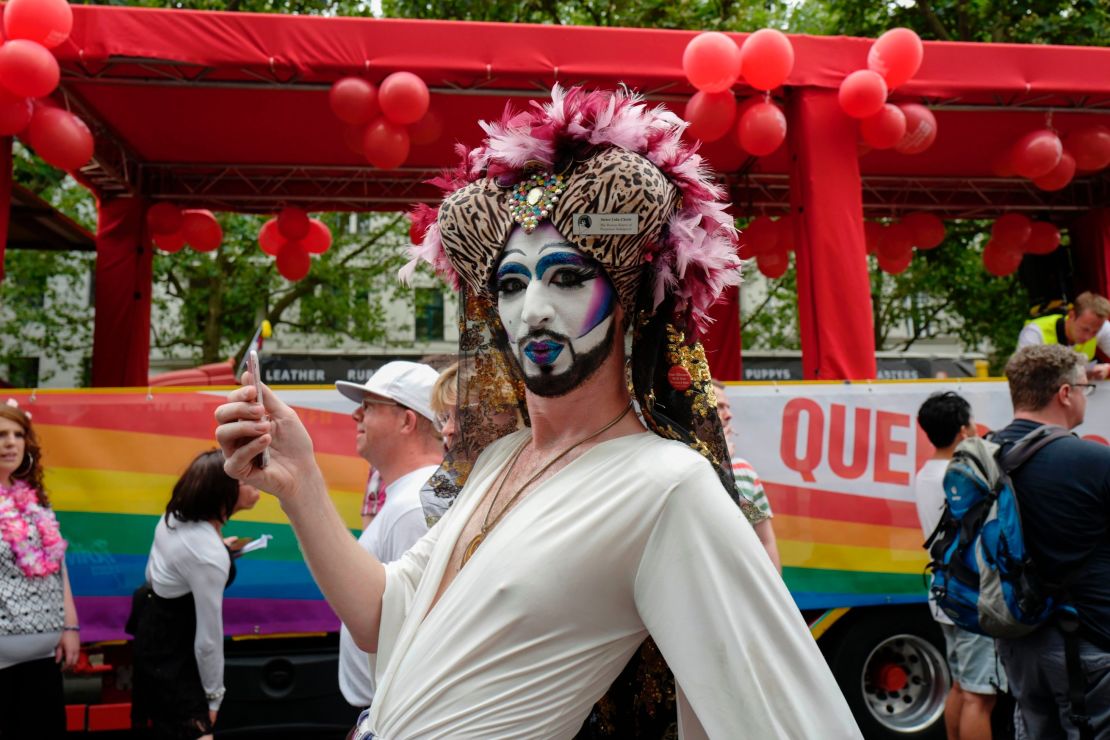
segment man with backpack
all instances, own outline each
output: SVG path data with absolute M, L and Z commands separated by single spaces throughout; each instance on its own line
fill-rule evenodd
M 1006 677 L 1000 668 L 993 638 L 961 629 L 939 608 L 931 596 L 930 606 L 934 619 L 940 624 L 945 640 L 947 658 L 953 682 L 945 703 L 945 724 L 949 740 L 977 740 L 991 738 L 991 715 L 998 692 L 1006 689 Z M 914 493 L 920 521 L 925 537 L 929 537 L 938 526 L 945 506 L 944 475 L 955 449 L 963 440 L 977 435 L 969 403 L 953 391 L 932 394 L 918 410 L 917 422 L 935 449 L 933 457 L 918 471 L 914 484 Z
M 1110 448 L 1069 435 L 1051 440 L 1010 473 L 1021 514 L 1021 530 L 1037 577 L 1070 609 L 1057 609 L 1040 627 L 1026 636 L 998 640 L 998 650 L 1030 738 L 1110 738 Z M 1015 354 L 1006 366 L 1015 419 L 995 436 L 1004 453 L 1040 427 L 1055 426 L 1069 431 L 1083 422 L 1088 397 L 1097 387 L 1087 380 L 1086 359 L 1063 344 L 1026 346 Z M 1077 629 L 1077 639 L 1065 636 L 1065 631 Z

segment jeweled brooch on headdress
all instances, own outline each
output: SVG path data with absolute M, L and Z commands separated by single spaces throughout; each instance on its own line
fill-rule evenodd
M 532 233 L 541 221 L 548 217 L 566 186 L 564 175 L 539 172 L 526 178 L 516 185 L 510 198 L 510 210 L 513 220 L 522 227 L 526 233 Z

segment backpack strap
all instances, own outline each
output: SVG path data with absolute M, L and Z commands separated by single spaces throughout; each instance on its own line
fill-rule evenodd
M 1054 441 L 1073 435 L 1062 427 L 1054 425 L 1043 425 L 1035 429 L 1007 448 L 1000 447 L 999 456 L 999 466 L 1005 474 L 1010 475 L 1027 462 L 1037 452 L 1045 446 Z
M 1070 609 L 1066 608 L 1059 613 L 1057 623 L 1063 635 L 1065 651 L 1065 665 L 1067 676 L 1067 693 L 1069 701 L 1068 719 L 1079 731 L 1080 740 L 1094 740 L 1094 734 L 1089 715 L 1087 714 L 1085 701 L 1086 679 L 1080 658 L 1079 641 L 1079 632 L 1080 626 L 1076 613 Z

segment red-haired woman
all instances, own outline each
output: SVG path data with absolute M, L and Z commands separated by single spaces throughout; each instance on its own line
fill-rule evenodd
M 199 454 L 177 482 L 163 516 L 159 520 L 146 570 L 147 581 L 152 589 L 138 615 L 134 647 L 135 662 L 132 722 L 136 730 L 148 729 L 152 737 L 188 740 L 210 738 L 224 694 L 223 671 L 223 592 L 235 578 L 235 567 L 219 530 L 235 512 L 253 507 L 259 497 L 257 489 L 228 477 L 223 469 L 224 457 L 219 450 Z
M 66 730 L 61 668 L 75 665 L 80 649 L 77 614 L 64 562 L 66 545 L 43 487 L 42 455 L 28 415 L 12 403 L 0 405 L 0 738 L 61 738 Z

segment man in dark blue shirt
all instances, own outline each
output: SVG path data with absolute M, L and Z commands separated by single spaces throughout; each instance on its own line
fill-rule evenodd
M 1027 547 L 1041 576 L 1048 582 L 1064 585 L 1080 621 L 1080 652 L 1086 687 L 1086 710 L 1095 738 L 1110 737 L 1110 448 L 1070 436 L 1047 444 L 1013 475 Z M 1056 425 L 1070 430 L 1083 422 L 1088 396 L 1097 387 L 1088 381 L 1083 357 L 1061 344 L 1024 347 L 1011 358 L 1006 368 L 1016 418 L 997 435 L 1003 445 L 1012 444 L 1041 425 Z M 1079 732 L 1071 720 L 1063 636 L 1054 622 L 1021 639 L 999 641 L 999 652 L 1030 738 L 1075 738 Z

